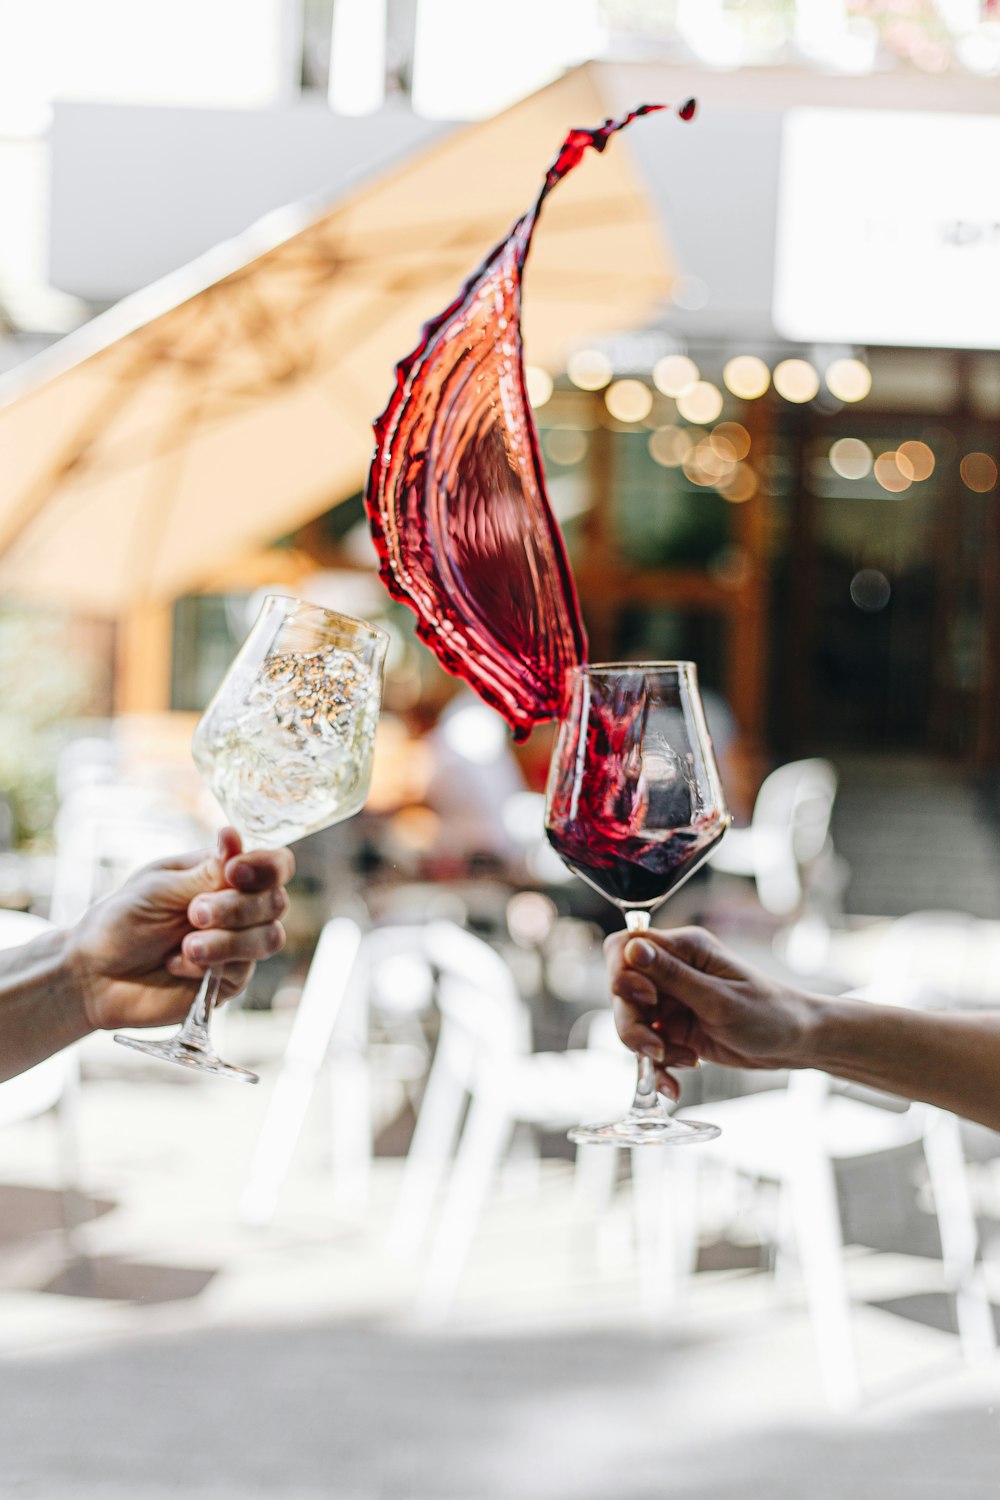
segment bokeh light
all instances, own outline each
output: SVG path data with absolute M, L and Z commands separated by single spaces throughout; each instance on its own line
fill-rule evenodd
M 910 488 L 912 481 L 911 476 L 904 472 L 897 460 L 897 455 L 893 450 L 882 454 L 875 460 L 874 467 L 875 478 L 881 487 L 890 493 L 896 494 L 901 493 Z
M 698 311 L 708 303 L 708 288 L 703 279 L 695 275 L 680 275 L 675 280 L 670 293 L 671 301 L 680 308 L 687 311 Z
M 724 422 L 717 425 L 710 434 L 710 441 L 720 455 L 733 461 L 745 458 L 751 449 L 751 440 L 747 429 L 737 422 Z
M 667 425 L 651 433 L 648 442 L 648 450 L 654 462 L 663 467 L 670 468 L 679 468 L 694 446 L 693 440 L 688 431 L 673 425 Z
M 712 487 L 715 483 L 713 476 L 705 472 L 701 465 L 698 452 L 696 447 L 685 457 L 682 463 L 682 471 L 691 482 L 702 487 Z
M 713 383 L 698 380 L 692 388 L 677 398 L 677 410 L 688 421 L 701 424 L 714 422 L 721 413 L 723 406 L 723 395 Z
M 729 477 L 719 485 L 719 491 L 728 502 L 735 503 L 744 503 L 752 498 L 758 490 L 759 482 L 755 471 L 748 463 L 738 463 Z
M 776 367 L 773 374 L 774 387 L 782 397 L 790 402 L 801 404 L 812 400 L 819 392 L 819 377 L 815 369 L 808 361 L 792 357 L 781 362 Z
M 594 391 L 602 389 L 609 384 L 615 372 L 611 360 L 602 351 L 594 349 L 584 349 L 572 353 L 567 362 L 567 375 L 572 383 L 582 390 Z
M 915 477 L 913 466 L 908 457 L 897 449 L 893 455 L 897 467 L 902 475 L 912 483 Z
M 891 595 L 891 585 L 883 573 L 874 569 L 863 569 L 856 572 L 850 583 L 850 596 L 856 607 L 864 612 L 873 613 L 879 612 L 888 605 Z
M 528 400 L 533 408 L 538 408 L 544 406 L 552 396 L 554 385 L 551 375 L 543 368 L 533 365 L 525 365 L 525 383 Z
M 642 421 L 652 409 L 653 399 L 652 393 L 642 381 L 626 378 L 612 383 L 605 392 L 605 403 L 610 416 L 623 423 L 637 423 Z
M 837 439 L 831 446 L 828 456 L 831 467 L 840 477 L 851 480 L 861 479 L 871 472 L 873 465 L 873 454 L 867 443 L 860 439 L 851 437 Z
M 842 358 L 832 362 L 825 372 L 826 385 L 836 399 L 846 403 L 853 403 L 861 401 L 870 393 L 872 386 L 871 372 L 863 362 L 852 358 Z
M 564 466 L 579 464 L 586 455 L 588 447 L 588 438 L 586 433 L 578 428 L 566 427 L 559 427 L 548 430 L 543 439 L 543 445 L 546 456 L 554 463 Z
M 754 568 L 752 556 L 745 549 L 735 545 L 729 545 L 722 549 L 712 561 L 709 570 L 715 581 L 725 588 L 734 590 L 744 587 L 753 577 Z
M 676 398 L 692 390 L 700 377 L 700 372 L 694 361 L 683 355 L 668 355 L 657 361 L 652 370 L 652 380 L 657 389 L 666 396 Z
M 764 395 L 769 387 L 771 379 L 770 371 L 764 360 L 752 355 L 735 356 L 728 361 L 723 370 L 723 382 L 732 394 L 740 399 L 749 400 L 756 399 Z
M 723 456 L 708 438 L 701 441 L 694 450 L 694 455 L 699 469 L 713 482 L 723 479 L 732 473 L 734 466 L 734 460 Z
M 962 480 L 969 489 L 977 493 L 987 493 L 997 485 L 998 473 L 997 464 L 991 456 L 982 452 L 975 451 L 965 455 L 960 464 L 960 472 Z
M 897 451 L 899 460 L 904 460 L 910 465 L 913 481 L 924 481 L 933 473 L 935 466 L 935 458 L 932 449 L 924 442 L 917 440 L 910 440 L 901 444 Z

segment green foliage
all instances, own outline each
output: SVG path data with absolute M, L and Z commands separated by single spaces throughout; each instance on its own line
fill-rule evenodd
M 20 843 L 41 839 L 51 828 L 55 807 L 55 770 L 59 747 L 64 739 L 67 721 L 84 713 L 91 703 L 97 676 L 97 664 L 76 644 L 72 623 L 67 617 L 38 610 L 2 608 L 0 612 L 0 792 L 8 799 L 13 813 L 15 840 Z

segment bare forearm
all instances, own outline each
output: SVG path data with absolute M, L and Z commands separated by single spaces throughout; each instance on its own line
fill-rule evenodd
M 954 1013 L 924 1012 L 874 1005 L 858 1000 L 840 999 L 817 1002 L 815 1023 L 807 1043 L 810 1055 L 803 1064 L 892 1093 L 933 1104 L 1000 1131 L 1000 1013 Z
M 75 980 L 70 934 L 54 930 L 21 947 L 0 951 L 0 1080 L 9 1078 L 82 1037 L 91 1029 L 86 1017 L 80 987 Z

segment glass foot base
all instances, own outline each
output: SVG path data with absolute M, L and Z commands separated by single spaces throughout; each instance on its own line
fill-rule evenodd
M 253 1084 L 259 1083 L 259 1076 L 248 1069 L 226 1063 L 213 1052 L 183 1044 L 176 1038 L 160 1040 L 139 1038 L 115 1033 L 114 1042 L 161 1060 L 174 1063 L 192 1070 Z
M 610 1123 L 576 1126 L 568 1132 L 568 1139 L 576 1144 L 599 1144 L 623 1147 L 654 1145 L 682 1145 L 702 1143 L 721 1135 L 720 1127 L 709 1123 L 691 1123 L 675 1117 L 648 1119 L 633 1117 Z

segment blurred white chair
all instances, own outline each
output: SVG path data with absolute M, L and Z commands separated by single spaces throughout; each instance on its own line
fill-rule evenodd
M 953 1115 L 919 1103 L 900 1109 L 836 1092 L 836 1082 L 823 1073 L 810 1070 L 790 1074 L 787 1087 L 684 1109 L 684 1118 L 709 1119 L 721 1127 L 723 1135 L 687 1155 L 696 1169 L 717 1163 L 749 1178 L 780 1184 L 779 1221 L 786 1229 L 789 1243 L 778 1248 L 793 1251 L 800 1269 L 828 1400 L 835 1409 L 848 1410 L 860 1401 L 861 1385 L 850 1325 L 850 1305 L 843 1263 L 843 1238 L 835 1179 L 836 1163 L 920 1143 L 924 1152 L 940 1233 L 946 1285 L 956 1296 L 958 1326 L 963 1351 L 970 1360 L 988 1357 L 995 1348 L 994 1324 L 977 1259 L 977 1230 L 966 1178 L 959 1123 Z M 692 1244 L 686 1259 L 693 1261 L 695 1248 Z
M 364 936 L 359 925 L 351 918 L 339 917 L 326 922 L 311 961 L 278 1078 L 262 1126 L 239 1211 L 244 1223 L 263 1224 L 272 1218 L 282 1182 L 287 1175 L 318 1075 L 326 1066 L 330 1073 L 332 1174 L 335 1200 L 342 1209 L 359 1209 L 367 1203 L 373 1143 L 369 1033 L 370 1007 L 374 999 L 382 1013 L 423 1011 L 431 1002 L 434 981 L 423 955 L 423 925 L 382 927 Z
M 439 1322 L 450 1308 L 493 1178 L 518 1126 L 561 1131 L 583 1120 L 616 1114 L 628 1105 L 635 1063 L 620 1045 L 579 1048 L 557 1053 L 531 1053 L 530 1018 L 505 961 L 481 939 L 448 923 L 432 923 L 425 931 L 425 951 L 436 972 L 440 1029 L 435 1057 L 404 1172 L 389 1245 L 398 1254 L 414 1254 L 425 1237 L 439 1188 L 447 1183 L 416 1311 L 423 1322 Z
M 77 1126 L 79 1071 L 77 1048 L 69 1047 L 16 1076 L 0 1083 L 0 1127 L 26 1121 L 54 1111 L 56 1119 L 59 1177 L 63 1198 L 63 1220 L 68 1236 L 79 1222 L 76 1195 L 79 1190 L 79 1168 Z M 12 948 L 31 941 L 51 928 L 52 924 L 37 915 L 0 910 L 0 948 Z
M 152 861 L 188 851 L 204 841 L 205 830 L 156 786 L 101 780 L 80 782 L 69 791 L 61 803 L 55 821 L 56 858 L 51 907 L 52 920 L 63 926 L 73 923 L 90 904 L 118 887 L 134 870 Z
M 829 829 L 837 788 L 837 773 L 831 764 L 824 759 L 813 758 L 787 763 L 769 774 L 758 791 L 749 828 L 730 829 L 711 858 L 711 865 L 717 871 L 754 878 L 761 907 L 778 916 L 792 916 L 801 909 L 805 893 L 806 871 L 829 850 Z
M 639 1302 L 648 1324 L 656 1324 L 673 1311 L 686 1278 L 694 1269 L 697 1248 L 694 1227 L 695 1203 L 691 1151 L 637 1147 L 630 1150 L 630 1191 L 633 1234 L 639 1277 Z M 602 1145 L 581 1145 L 577 1147 L 574 1185 L 576 1197 L 587 1218 L 598 1223 L 608 1218 L 618 1177 L 621 1151 Z M 622 1046 L 611 1010 L 602 1010 L 581 1018 L 587 1046 L 622 1056 Z M 635 1080 L 635 1058 L 628 1052 L 629 1077 L 614 1112 L 621 1114 Z M 620 1247 L 615 1244 L 612 1253 L 616 1260 L 620 1258 Z
M 73 792 L 83 787 L 112 782 L 119 776 L 120 758 L 119 750 L 113 739 L 94 735 L 86 735 L 70 740 L 59 754 L 56 772 L 56 788 L 61 803 Z

